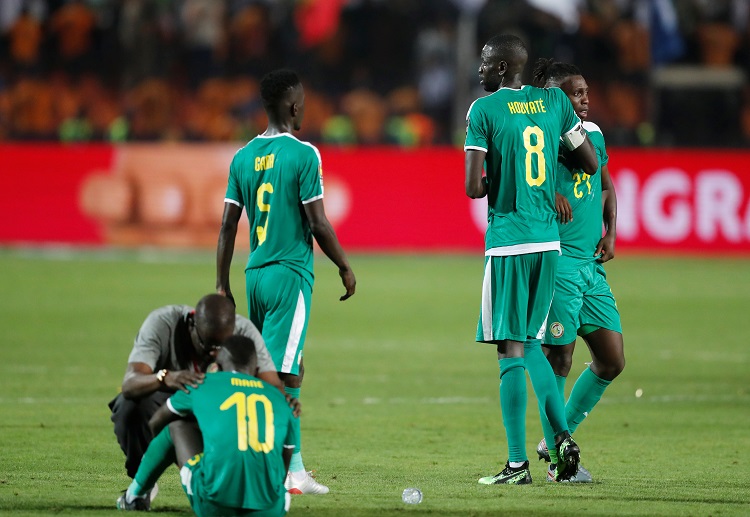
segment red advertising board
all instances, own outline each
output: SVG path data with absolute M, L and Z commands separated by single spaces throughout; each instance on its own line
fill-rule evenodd
M 750 152 L 742 151 L 658 150 L 616 149 L 610 151 L 610 167 L 618 197 L 618 246 L 623 249 L 726 253 L 750 253 Z
M 78 201 L 80 189 L 87 177 L 99 171 L 110 171 L 113 164 L 114 148 L 107 146 L 11 145 L 0 145 L 0 244 L 19 243 L 83 243 L 87 244 L 98 243 L 102 240 L 100 224 L 94 219 L 87 217 L 81 212 Z
M 221 215 L 226 171 L 237 145 L 168 145 L 95 146 L 27 145 L 0 145 L 0 176 L 4 185 L 0 191 L 0 244 L 40 243 L 213 246 L 216 238 L 216 219 Z M 482 251 L 486 209 L 486 200 L 471 200 L 464 195 L 463 152 L 453 148 L 410 150 L 391 148 L 322 148 L 326 209 L 344 246 L 353 251 Z M 609 149 L 611 170 L 618 196 L 618 251 L 713 253 L 750 253 L 750 151 Z M 81 201 L 94 195 L 96 203 Z M 117 210 L 115 203 L 128 203 Z

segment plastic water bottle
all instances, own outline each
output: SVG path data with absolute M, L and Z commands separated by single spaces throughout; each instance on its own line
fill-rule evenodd
M 416 504 L 421 503 L 423 497 L 422 493 L 419 489 L 415 488 L 406 488 L 402 494 L 402 499 L 404 503 L 409 504 Z

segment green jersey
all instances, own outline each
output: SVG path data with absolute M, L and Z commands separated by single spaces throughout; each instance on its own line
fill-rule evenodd
M 476 100 L 468 110 L 465 150 L 481 150 L 486 152 L 485 167 L 488 183 L 488 226 L 485 237 L 486 255 L 501 256 L 555 250 L 559 250 L 559 236 L 556 222 L 555 197 L 555 178 L 558 148 L 561 136 L 579 129 L 580 121 L 565 93 L 558 88 L 543 89 L 524 85 L 519 89 L 501 88 L 496 92 Z
M 180 416 L 194 415 L 202 432 L 204 447 L 202 474 L 205 491 L 201 496 L 220 505 L 234 508 L 265 509 L 272 507 L 284 496 L 285 469 L 282 454 L 282 448 L 293 448 L 297 438 L 292 421 L 294 417 L 286 399 L 277 388 L 249 375 L 229 372 L 206 373 L 204 381 L 198 388 L 189 388 L 189 394 L 178 390 L 167 402 L 169 409 Z
M 565 224 L 559 224 L 559 230 L 562 254 L 569 257 L 592 261 L 596 260 L 594 254 L 597 245 L 602 236 L 602 228 L 603 222 L 602 205 L 601 168 L 608 163 L 608 156 L 606 151 L 604 138 L 600 129 L 597 125 L 590 122 L 584 122 L 583 126 L 596 150 L 599 166 L 597 173 L 591 176 L 578 169 L 571 170 L 563 161 L 558 161 L 556 186 L 557 192 L 565 196 L 571 205 L 573 216 L 573 220 Z
M 312 234 L 302 205 L 323 198 L 322 170 L 320 154 L 315 146 L 299 140 L 287 132 L 271 136 L 259 135 L 237 152 L 231 164 L 225 201 L 245 207 L 250 225 L 250 254 L 246 269 L 258 268 L 277 262 L 292 269 L 313 285 L 313 251 Z

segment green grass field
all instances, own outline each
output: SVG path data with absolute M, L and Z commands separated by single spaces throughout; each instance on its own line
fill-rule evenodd
M 546 515 L 709 516 L 750 515 L 750 355 L 746 326 L 750 304 L 750 260 L 618 257 L 607 269 L 624 320 L 627 367 L 576 434 L 584 463 L 598 482 L 584 486 L 547 484 L 544 464 L 532 461 L 533 485 L 520 487 L 479 486 L 477 478 L 498 472 L 507 458 L 498 400 L 498 368 L 493 347 L 473 343 L 482 273 L 481 256 L 353 256 L 352 262 L 358 277 L 357 296 L 342 304 L 337 298 L 343 292 L 334 268 L 322 256 L 318 259 L 313 311 L 306 347 L 306 378 L 302 395 L 304 461 L 332 491 L 328 496 L 295 496 L 290 515 Z M 129 252 L 49 253 L 8 249 L 0 250 L 2 278 L 0 388 L 0 515 L 113 515 L 115 499 L 129 482 L 110 423 L 107 403 L 118 391 L 134 335 L 149 310 L 170 303 L 194 304 L 202 294 L 213 291 L 214 267 L 211 254 Z M 152 509 L 160 515 L 190 515 L 190 509 L 179 485 L 176 469 L 170 469 L 160 482 L 161 491 Z M 532 460 L 541 432 L 533 396 L 528 406 L 528 451 Z M 242 258 L 237 256 L 232 278 L 241 313 L 245 312 Z M 399 499 L 402 489 L 419 486 L 425 497 L 421 504 L 407 507 Z M 582 344 L 574 361 L 568 390 L 590 357 Z

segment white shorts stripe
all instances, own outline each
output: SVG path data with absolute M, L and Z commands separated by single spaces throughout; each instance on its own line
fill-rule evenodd
M 493 340 L 493 333 L 492 288 L 492 259 L 488 259 L 486 264 L 483 281 L 482 294 L 482 316 L 483 338 L 488 341 Z
M 536 336 L 536 339 L 543 339 L 545 335 L 548 322 L 549 314 L 551 307 L 552 301 L 551 299 L 550 304 L 550 305 L 548 309 L 547 314 L 543 323 L 539 331 Z M 554 289 L 553 291 L 553 298 L 554 296 Z
M 185 464 L 179 472 L 182 485 L 184 486 L 187 494 L 190 495 L 194 495 L 192 489 L 191 485 L 192 475 L 192 471 Z
M 305 300 L 302 292 L 300 291 L 290 331 L 281 368 L 281 373 L 287 373 L 291 372 L 294 361 L 301 338 L 302 333 L 305 326 Z

